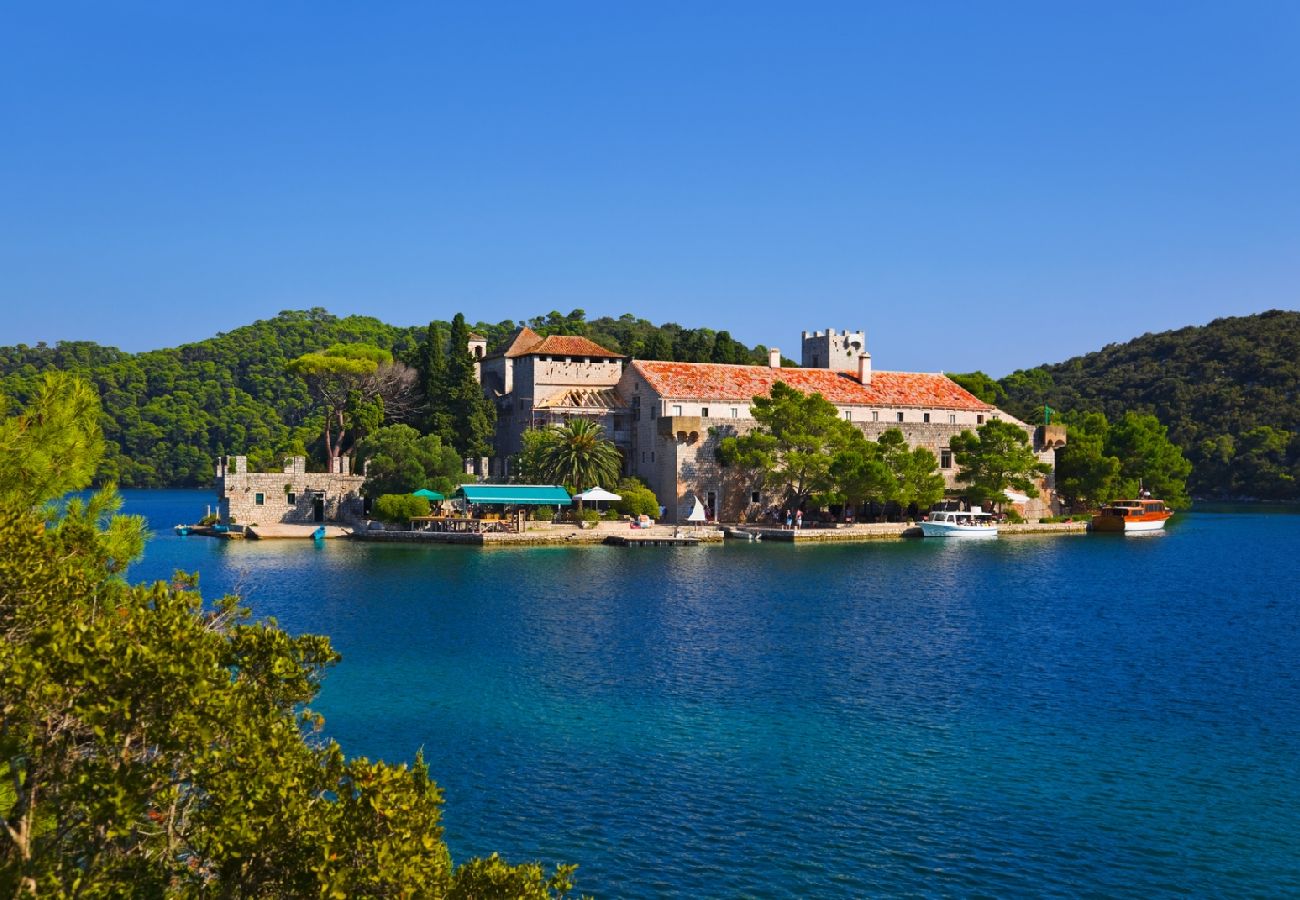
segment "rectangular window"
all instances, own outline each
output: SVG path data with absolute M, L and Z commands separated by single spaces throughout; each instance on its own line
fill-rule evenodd
M 923 423 L 930 423 L 931 420 L 930 413 L 923 413 Z
M 739 417 L 738 414 L 738 408 L 730 408 L 730 414 L 731 418 L 735 419 Z
M 954 425 L 957 423 L 957 416 L 954 414 L 950 414 L 948 418 L 949 418 L 949 424 Z
M 265 501 L 265 497 L 263 493 L 256 493 L 254 498 L 256 506 L 263 506 Z
M 873 409 L 872 414 L 872 422 L 879 422 L 879 411 L 874 411 Z
M 940 466 L 944 469 L 948 469 L 952 467 L 952 453 L 950 449 L 942 449 L 940 453 Z
M 709 416 L 709 407 L 702 407 L 700 412 L 701 417 L 706 418 Z
M 904 413 L 900 411 L 897 414 L 897 422 L 904 422 Z
M 984 417 L 982 414 L 978 414 L 976 418 L 977 418 L 977 424 L 984 424 Z
M 672 416 L 683 416 L 683 407 L 680 405 L 674 405 L 672 408 Z
M 845 410 L 843 413 L 843 417 L 845 421 L 852 421 L 852 416 L 851 411 Z
M 647 460 L 647 453 L 646 451 L 642 451 L 642 461 L 644 464 Z
M 296 494 L 292 493 L 287 493 L 286 497 L 288 505 L 292 506 L 296 506 Z
M 651 463 L 655 463 L 655 452 L 651 451 L 650 455 L 650 459 Z
M 751 502 L 756 504 L 760 502 L 760 491 L 752 491 L 750 497 L 751 495 Z
M 652 420 L 657 418 L 657 411 L 658 407 L 657 406 L 651 406 L 651 418 Z

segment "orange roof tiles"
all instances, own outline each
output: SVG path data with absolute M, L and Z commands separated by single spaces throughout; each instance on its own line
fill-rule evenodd
M 520 326 L 505 343 L 490 355 L 516 358 L 529 355 L 538 355 L 582 357 L 619 358 L 623 355 L 608 350 L 585 337 L 569 336 L 551 336 L 543 338 L 527 326 Z
M 507 340 L 505 344 L 493 352 L 492 356 L 503 356 L 510 358 L 526 355 L 530 348 L 542 342 L 541 336 L 526 326 L 520 326 Z
M 622 354 L 614 353 L 584 337 L 572 336 L 549 336 L 529 348 L 524 355 L 538 355 L 619 358 Z
M 825 369 L 764 367 L 701 363 L 683 363 L 636 360 L 631 365 L 660 396 L 666 399 L 749 400 L 755 396 L 768 394 L 777 380 L 806 393 L 817 392 L 836 405 L 937 408 L 986 411 L 994 409 L 942 374 L 875 371 L 866 386 L 853 374 Z

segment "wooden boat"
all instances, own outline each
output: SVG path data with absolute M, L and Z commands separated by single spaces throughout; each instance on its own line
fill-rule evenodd
M 1162 530 L 1173 513 L 1162 500 L 1150 499 L 1138 499 L 1136 500 L 1118 500 L 1103 507 L 1091 520 L 1091 529 L 1096 532 L 1111 533 L 1129 533 L 1152 532 Z
M 927 519 L 921 522 L 920 526 L 925 537 L 990 538 L 997 538 L 998 527 L 992 515 L 983 511 L 977 506 L 968 511 L 952 510 L 937 510 L 930 513 Z

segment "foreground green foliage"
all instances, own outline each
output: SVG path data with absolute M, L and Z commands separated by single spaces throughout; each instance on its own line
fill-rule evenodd
M 34 450 L 40 465 L 22 467 L 11 453 L 0 454 L 0 768 L 8 789 L 0 794 L 0 890 L 9 896 L 420 897 L 500 898 L 561 896 L 570 889 L 571 867 L 547 875 L 538 865 L 510 866 L 494 857 L 454 868 L 441 834 L 439 792 L 422 760 L 399 766 L 345 757 L 336 743 L 319 738 L 320 718 L 306 710 L 335 654 L 326 637 L 288 635 L 271 622 L 254 622 L 232 597 L 204 605 L 192 579 L 178 576 L 170 583 L 129 586 L 119 574 L 143 546 L 143 521 L 119 515 L 111 488 L 59 511 L 47 503 L 86 485 L 104 448 L 86 386 L 57 373 L 42 380 L 25 412 L 0 422 L 0 441 Z

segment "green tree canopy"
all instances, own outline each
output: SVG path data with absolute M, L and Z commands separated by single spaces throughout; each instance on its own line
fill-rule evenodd
M 959 468 L 957 478 L 967 484 L 967 492 L 973 500 L 1001 505 L 1007 501 L 1005 491 L 1011 488 L 1033 498 L 1040 494 L 1034 480 L 1051 472 L 1051 466 L 1039 461 L 1034 453 L 1025 430 L 1014 423 L 994 418 L 973 432 L 966 431 L 951 440 L 950 445 Z
M 411 413 L 415 402 L 415 373 L 401 363 L 395 362 L 390 351 L 367 344 L 337 344 L 324 351 L 305 354 L 288 363 L 288 370 L 302 378 L 324 414 L 323 440 L 327 457 L 333 459 L 348 453 L 356 440 L 385 421 L 400 420 Z
M 1120 461 L 1106 453 L 1106 443 L 1110 425 L 1102 413 L 1085 413 L 1071 416 L 1067 423 L 1067 445 L 1056 452 L 1056 489 L 1068 506 L 1093 508 L 1115 499 L 1119 491 Z
M 495 857 L 453 867 L 440 822 L 441 795 L 418 754 L 411 766 L 346 758 L 337 744 L 312 734 L 323 721 L 307 709 L 336 654 L 324 636 L 290 636 L 270 621 L 254 622 L 232 597 L 204 604 L 192 579 L 178 574 L 170 583 L 131 586 L 119 575 L 124 565 L 138 553 L 145 532 L 139 518 L 113 516 L 118 501 L 110 490 L 58 510 L 52 501 L 85 484 L 104 448 L 97 431 L 98 410 L 78 383 L 58 375 L 47 378 L 25 411 L 0 423 L 3 440 L 25 442 L 45 460 L 34 481 L 12 453 L 0 453 L 0 761 L 6 788 L 0 792 L 0 890 L 11 896 L 303 896 L 552 897 L 568 891 L 570 868 L 548 875 L 537 865 L 509 866 Z
M 959 374 L 949 373 L 947 377 L 984 402 L 996 406 L 1002 406 L 1006 401 L 1006 392 L 998 381 L 981 371 L 976 371 L 971 373 Z
M 845 504 L 845 510 L 866 503 L 884 504 L 896 499 L 901 492 L 898 477 L 885 460 L 881 445 L 867 439 L 858 431 L 832 458 L 829 468 L 834 498 Z
M 904 509 L 914 504 L 920 509 L 927 509 L 944 496 L 945 482 L 935 455 L 925 447 L 909 448 L 903 433 L 898 428 L 891 428 L 882 433 L 878 439 L 881 456 L 895 486 L 895 491 L 889 499 L 899 503 Z
M 449 496 L 469 477 L 464 474 L 462 458 L 453 448 L 444 445 L 436 435 L 422 435 L 409 425 L 400 424 L 383 427 L 363 439 L 357 446 L 358 467 L 366 466 L 366 479 L 363 490 L 367 497 L 376 497 L 382 494 L 402 494 L 425 488 Z
M 743 435 L 729 435 L 719 440 L 718 455 L 723 465 L 734 466 L 760 473 L 768 487 L 787 497 L 797 507 L 816 494 L 825 494 L 835 491 L 830 469 L 833 456 L 849 442 L 852 427 L 842 420 L 836 407 L 818 393 L 805 394 L 779 381 L 773 385 L 770 395 L 754 397 L 752 403 L 753 415 L 759 427 Z
M 1136 496 L 1141 487 L 1176 507 L 1185 507 L 1191 503 L 1187 490 L 1187 480 L 1192 467 L 1179 448 L 1168 439 L 1167 430 L 1155 416 L 1128 412 L 1117 422 L 1110 425 L 1105 442 L 1106 453 L 1119 459 L 1119 493 L 1131 497 Z

